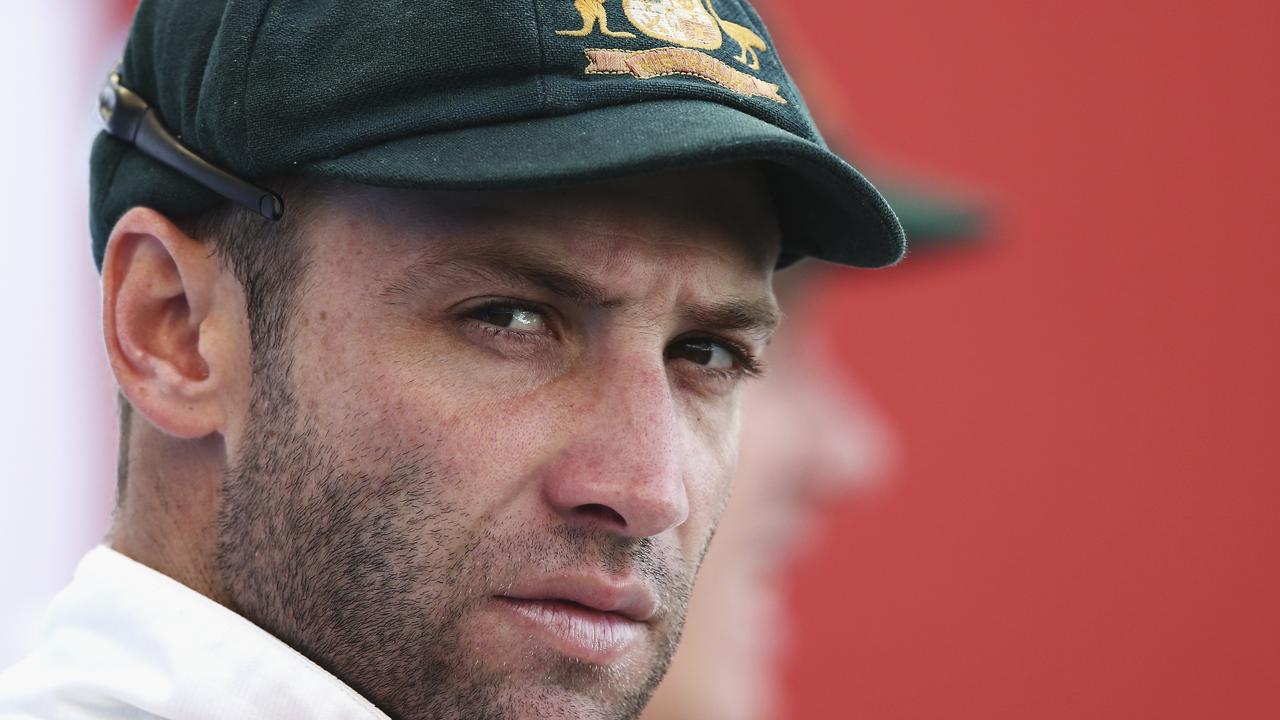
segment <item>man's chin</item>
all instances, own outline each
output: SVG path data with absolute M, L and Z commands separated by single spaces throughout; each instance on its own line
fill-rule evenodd
M 494 685 L 471 692 L 461 686 L 461 696 L 443 705 L 458 712 L 444 716 L 452 720 L 632 720 L 638 717 L 652 694 L 652 684 L 646 684 L 627 693 L 587 676 L 567 677 L 562 673 L 552 681 L 527 677 L 522 671 L 497 679 Z
M 496 715 L 506 720 L 547 720 L 551 719 L 580 720 L 623 720 L 637 717 L 647 698 L 637 703 L 625 703 L 607 702 L 558 686 L 527 686 L 518 690 L 513 690 L 499 701 L 501 711 Z

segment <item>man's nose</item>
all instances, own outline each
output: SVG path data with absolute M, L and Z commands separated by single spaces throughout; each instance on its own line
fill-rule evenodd
M 664 367 L 657 367 L 613 373 L 596 387 L 586 407 L 576 408 L 571 438 L 544 469 L 543 492 L 551 508 L 570 524 L 633 537 L 651 537 L 684 523 L 690 514 L 686 483 L 683 420 Z

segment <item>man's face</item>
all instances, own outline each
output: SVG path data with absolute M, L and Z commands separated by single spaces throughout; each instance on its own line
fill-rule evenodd
M 739 391 L 763 349 L 776 316 L 769 278 L 778 250 L 776 222 L 755 171 L 737 167 L 663 175 L 570 190 L 499 194 L 439 194 L 354 188 L 316 204 L 308 232 L 308 269 L 281 347 L 253 353 L 251 398 L 226 431 L 232 467 L 225 478 L 220 509 L 218 566 L 232 607 L 329 668 L 394 716 L 407 718 L 630 717 L 639 712 L 675 648 L 693 578 L 727 496 L 735 458 Z

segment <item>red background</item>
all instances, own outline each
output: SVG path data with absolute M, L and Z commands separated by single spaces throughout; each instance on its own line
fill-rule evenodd
M 821 62 L 848 122 L 841 130 L 878 165 L 912 167 L 978 186 L 992 203 L 996 221 L 985 247 L 914 259 L 894 270 L 849 274 L 823 290 L 837 351 L 891 417 L 905 443 L 903 468 L 882 492 L 834 507 L 820 549 L 796 571 L 792 605 L 799 632 L 787 672 L 790 718 L 1280 718 L 1280 443 L 1276 443 L 1280 320 L 1277 208 L 1277 3 L 1157 3 L 898 0 L 877 3 L 788 0 L 773 3 L 789 42 Z

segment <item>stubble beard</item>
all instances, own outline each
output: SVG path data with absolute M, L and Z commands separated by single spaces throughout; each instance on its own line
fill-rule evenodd
M 553 531 L 500 527 L 446 501 L 445 489 L 463 484 L 423 447 L 365 446 L 352 449 L 333 435 L 353 428 L 327 428 L 300 414 L 285 363 L 256 363 L 249 424 L 238 457 L 223 479 L 218 521 L 218 565 L 230 607 L 335 674 L 393 717 L 409 720 L 490 720 L 570 717 L 618 720 L 638 717 L 666 670 L 680 633 L 696 566 L 688 569 L 660 553 L 650 539 L 621 538 L 564 526 Z M 574 662 L 562 657 L 514 658 L 538 662 L 539 677 L 507 678 L 502 670 L 469 655 L 459 631 L 477 602 L 513 581 L 516 571 L 587 566 L 614 572 L 629 570 L 660 590 L 665 619 L 650 632 L 655 641 L 647 667 L 611 669 Z M 566 709 L 565 695 L 583 700 Z

